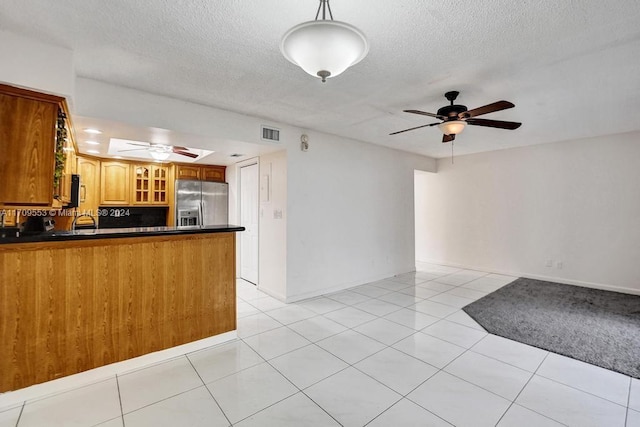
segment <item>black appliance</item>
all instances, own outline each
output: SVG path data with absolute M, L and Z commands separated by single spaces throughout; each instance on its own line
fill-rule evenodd
M 80 199 L 80 189 L 81 185 L 80 180 L 80 175 L 76 174 L 71 174 L 71 181 L 70 202 L 64 208 L 75 208 L 79 207 Z
M 167 226 L 167 221 L 168 207 L 120 207 L 100 206 L 99 210 L 100 214 L 99 221 L 99 225 L 100 229 L 142 227 L 148 227 Z
M 52 231 L 55 225 L 55 220 L 50 216 L 27 216 L 26 221 L 21 224 L 21 230 L 20 234 L 25 235 L 33 235 L 40 234 Z

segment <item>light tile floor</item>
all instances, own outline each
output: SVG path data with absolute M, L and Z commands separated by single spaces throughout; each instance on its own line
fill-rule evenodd
M 640 380 L 489 334 L 459 308 L 513 281 L 513 277 L 422 263 L 417 271 L 286 306 L 243 281 L 238 282 L 238 340 L 185 355 L 172 360 L 48 398 L 25 402 L 22 406 L 0 409 L 0 427 L 59 426 L 339 426 L 562 426 L 640 427 Z

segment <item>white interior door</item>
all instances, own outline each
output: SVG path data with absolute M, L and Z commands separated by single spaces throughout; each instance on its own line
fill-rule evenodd
M 240 277 L 254 284 L 258 284 L 258 272 L 259 236 L 258 232 L 259 210 L 259 197 L 258 164 L 253 165 L 245 166 L 240 168 L 240 215 L 241 225 L 247 229 L 240 233 L 241 239 L 240 243 L 241 247 L 241 270 Z

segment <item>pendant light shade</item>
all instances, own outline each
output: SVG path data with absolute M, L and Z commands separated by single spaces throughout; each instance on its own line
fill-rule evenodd
M 320 0 L 319 15 L 321 8 L 323 13 L 323 19 L 318 20 L 318 14 L 315 20 L 302 23 L 292 28 L 283 36 L 280 47 L 282 53 L 287 60 L 299 66 L 310 75 L 321 78 L 323 82 L 330 77 L 335 77 L 343 72 L 349 67 L 358 63 L 367 55 L 369 48 L 367 40 L 363 33 L 352 25 L 343 22 L 325 19 L 326 10 L 329 6 L 327 0 Z
M 443 134 L 448 135 L 453 135 L 461 133 L 464 129 L 466 125 L 466 122 L 459 120 L 453 121 L 446 121 L 438 125 Z

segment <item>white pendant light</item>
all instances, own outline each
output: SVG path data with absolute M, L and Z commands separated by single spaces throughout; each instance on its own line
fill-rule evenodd
M 327 78 L 339 75 L 349 67 L 358 63 L 368 54 L 369 47 L 366 37 L 362 32 L 353 26 L 344 22 L 334 21 L 328 0 L 320 0 L 320 4 L 314 21 L 305 22 L 293 27 L 283 36 L 280 47 L 282 53 L 287 60 L 299 66 L 310 75 L 321 78 L 324 83 Z M 322 10 L 322 20 L 318 18 Z M 325 19 L 328 11 L 330 19 Z
M 439 124 L 438 126 L 442 132 L 446 135 L 453 135 L 461 133 L 465 129 L 466 123 L 465 121 L 457 120 L 451 121 L 446 121 Z

